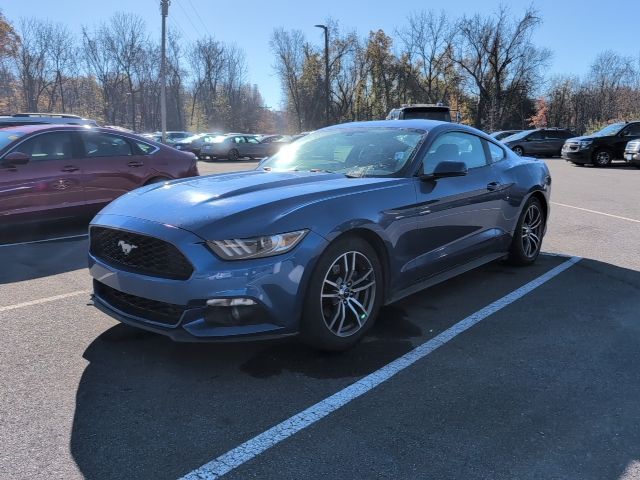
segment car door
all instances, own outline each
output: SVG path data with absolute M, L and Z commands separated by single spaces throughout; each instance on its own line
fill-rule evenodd
M 0 220 L 2 224 L 34 219 L 60 218 L 77 214 L 85 206 L 81 168 L 78 156 L 78 146 L 74 131 L 61 131 L 40 133 L 27 138 L 6 153 L 21 152 L 28 156 L 29 160 L 26 164 L 14 165 L 3 163 L 0 167 Z
M 527 136 L 525 142 L 523 142 L 523 146 L 526 155 L 538 155 L 543 154 L 545 147 L 545 137 L 543 131 L 539 130 L 532 133 Z
M 544 130 L 543 132 L 544 138 L 542 147 L 539 153 L 546 156 L 553 156 L 559 154 L 561 147 L 561 143 L 560 132 L 556 130 Z
M 500 232 L 497 226 L 501 203 L 500 181 L 497 173 L 488 160 L 482 140 L 473 134 L 457 131 L 443 133 L 435 139 L 422 160 L 425 174 L 433 172 L 437 164 L 444 161 L 464 162 L 469 172 L 463 176 L 417 181 L 417 226 L 413 240 L 417 255 L 412 266 L 413 272 L 412 276 L 419 280 L 450 270 L 484 256 L 496 253 L 499 249 Z
M 632 140 L 640 138 L 640 123 L 632 123 L 627 126 L 620 132 L 616 138 L 614 145 L 614 158 L 619 159 L 623 158 L 625 148 L 627 143 Z
M 79 133 L 82 139 L 83 151 L 82 167 L 84 178 L 85 197 L 88 204 L 98 208 L 127 192 L 143 185 L 148 176 L 149 169 L 145 156 L 134 143 L 125 137 L 115 134 L 96 131 L 84 131 Z
M 244 137 L 246 142 L 245 147 L 246 156 L 257 158 L 261 158 L 266 156 L 266 144 L 262 144 L 254 137 L 248 136 Z

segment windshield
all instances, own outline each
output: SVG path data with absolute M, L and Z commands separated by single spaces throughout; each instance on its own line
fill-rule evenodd
M 624 128 L 625 124 L 623 123 L 615 123 L 617 124 L 612 124 L 593 134 L 592 136 L 598 137 L 613 136 L 617 134 Z
M 389 128 L 375 128 L 331 129 L 310 134 L 291 144 L 284 147 L 277 153 L 264 162 L 261 167 L 270 170 L 330 171 L 358 177 L 373 176 L 387 176 L 398 172 L 407 162 L 426 133 L 424 130 Z
M 527 130 L 508 136 L 507 137 L 502 139 L 502 142 L 508 142 L 514 140 L 519 140 L 523 138 L 536 131 L 536 130 L 531 129 L 533 130 Z
M 11 143 L 26 134 L 25 132 L 15 131 L 0 131 L 0 150 L 4 148 Z
M 228 137 L 221 135 L 208 139 L 210 140 L 206 143 L 223 143 Z

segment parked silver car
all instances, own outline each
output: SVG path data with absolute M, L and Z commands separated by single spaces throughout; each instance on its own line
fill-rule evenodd
M 286 142 L 262 142 L 252 135 L 246 135 L 230 134 L 215 137 L 208 143 L 206 143 L 202 146 L 200 155 L 202 158 L 217 159 L 227 159 L 231 161 L 235 161 L 241 158 L 262 158 L 270 156 L 277 152 Z

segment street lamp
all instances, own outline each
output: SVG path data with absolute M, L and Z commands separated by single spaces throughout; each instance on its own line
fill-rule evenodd
M 313 26 L 324 30 L 325 44 L 325 119 L 326 125 L 329 125 L 330 96 L 329 79 L 329 47 L 328 28 L 326 25 L 318 24 Z

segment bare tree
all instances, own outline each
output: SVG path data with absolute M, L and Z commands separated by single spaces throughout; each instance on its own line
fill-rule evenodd
M 483 17 L 478 14 L 471 17 L 464 16 L 457 24 L 458 34 L 457 47 L 453 55 L 453 60 L 471 80 L 477 95 L 477 103 L 474 123 L 477 128 L 500 129 L 507 110 L 511 105 L 509 96 L 529 87 L 550 56 L 548 51 L 539 49 L 532 44 L 531 33 L 542 23 L 536 9 L 528 8 L 520 19 L 515 19 L 510 16 L 508 9 L 502 7 L 493 17 Z
M 20 23 L 19 32 L 21 39 L 15 59 L 15 65 L 21 85 L 24 107 L 28 111 L 38 111 L 41 99 L 47 90 L 54 81 L 51 76 L 51 70 L 48 64 L 48 55 L 51 42 L 51 24 L 33 19 L 23 19 Z
M 288 32 L 281 28 L 275 30 L 272 35 L 270 43 L 271 48 L 276 58 L 274 67 L 281 80 L 288 103 L 288 108 L 292 109 L 295 115 L 295 120 L 297 124 L 297 131 L 301 131 L 303 123 L 302 98 L 300 79 L 302 76 L 305 58 L 304 51 L 304 46 L 306 42 L 302 32 L 298 30 L 294 30 Z

